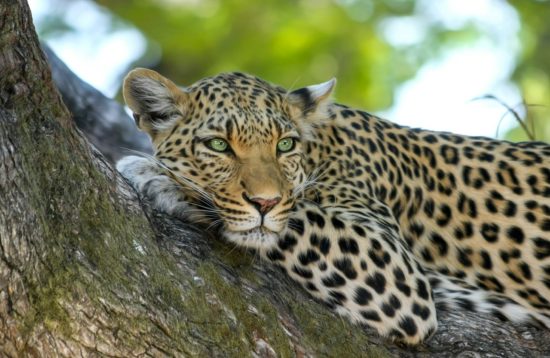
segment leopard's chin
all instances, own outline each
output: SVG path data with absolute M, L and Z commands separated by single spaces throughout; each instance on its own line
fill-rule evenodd
M 266 228 L 263 226 L 259 226 L 250 230 L 242 231 L 232 231 L 224 230 L 223 235 L 227 240 L 241 246 L 249 248 L 260 249 L 267 249 L 276 246 L 279 238 L 279 234 Z

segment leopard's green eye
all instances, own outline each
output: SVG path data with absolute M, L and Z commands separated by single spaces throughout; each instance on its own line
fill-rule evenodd
M 277 150 L 280 152 L 288 152 L 292 150 L 294 148 L 295 144 L 295 140 L 292 138 L 282 138 L 277 144 Z
M 220 152 L 224 152 L 229 148 L 229 144 L 224 140 L 220 138 L 214 138 L 207 141 L 206 144 L 209 148 L 215 151 Z

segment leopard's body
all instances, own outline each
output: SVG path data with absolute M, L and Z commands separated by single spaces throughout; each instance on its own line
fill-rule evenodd
M 415 345 L 430 336 L 437 328 L 435 302 L 440 307 L 458 306 L 470 310 L 493 313 L 504 319 L 550 326 L 550 145 L 536 142 L 517 143 L 404 128 L 366 113 L 330 102 L 333 81 L 290 92 L 251 76 L 235 73 L 211 77 L 183 90 L 151 70 L 134 70 L 125 81 L 125 97 L 141 127 L 150 133 L 156 148 L 156 158 L 126 157 L 117 166 L 133 185 L 162 209 L 181 216 L 221 219 L 223 235 L 232 242 L 258 250 L 268 260 L 281 266 L 313 295 L 352 320 L 375 328 L 379 333 Z M 291 138 L 292 149 L 278 145 L 283 138 Z M 212 139 L 225 141 L 226 150 L 213 146 Z

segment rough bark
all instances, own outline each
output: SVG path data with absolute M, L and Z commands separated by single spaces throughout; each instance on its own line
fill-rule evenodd
M 254 255 L 239 251 L 193 225 L 151 211 L 117 175 L 107 161 L 80 136 L 53 85 L 33 28 L 28 7 L 23 0 L 3 0 L 0 8 L 0 356 L 239 356 L 283 357 L 322 356 L 344 357 L 359 356 L 501 356 L 534 357 L 550 355 L 550 335 L 547 331 L 501 323 L 492 318 L 461 312 L 440 314 L 440 329 L 430 342 L 413 350 L 397 347 L 337 317 L 315 302 L 278 270 L 257 260 Z M 102 119 L 101 114 L 89 118 Z

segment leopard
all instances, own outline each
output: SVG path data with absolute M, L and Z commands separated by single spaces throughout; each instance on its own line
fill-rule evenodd
M 427 341 L 437 331 L 437 311 L 462 309 L 544 329 L 550 329 L 550 145 L 541 141 L 513 142 L 401 126 L 361 110 L 337 103 L 332 99 L 336 80 L 291 90 L 241 72 L 224 73 L 181 87 L 153 70 L 138 68 L 129 72 L 123 83 L 123 96 L 139 128 L 151 136 L 155 155 L 129 155 L 117 162 L 117 170 L 155 209 L 197 223 L 206 223 L 230 244 L 258 253 L 264 260 L 280 267 L 313 297 L 358 326 L 369 328 L 384 338 L 412 347 Z

